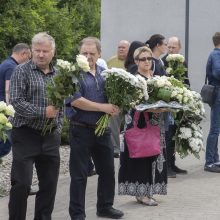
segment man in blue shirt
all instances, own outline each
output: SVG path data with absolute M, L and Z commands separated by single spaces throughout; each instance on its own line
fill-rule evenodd
M 9 91 L 9 84 L 12 72 L 13 72 L 17 65 L 25 62 L 29 60 L 31 56 L 31 53 L 30 48 L 27 44 L 23 43 L 20 43 L 15 45 L 12 51 L 12 55 L 2 62 L 0 66 L 0 101 L 4 101 L 8 103 L 9 99 L 9 95 L 8 97 Z
M 206 69 L 206 73 L 208 78 L 209 84 L 216 86 L 215 92 L 214 103 L 211 107 L 211 116 L 210 129 L 207 140 L 206 148 L 206 152 L 205 161 L 206 159 L 204 170 L 209 172 L 213 172 L 220 173 L 220 164 L 218 150 L 218 138 L 220 131 L 220 32 L 216 32 L 213 37 L 213 42 L 215 47 L 214 49 L 210 54 L 207 63 Z
M 80 53 L 88 58 L 90 68 L 90 72 L 82 72 L 82 79 L 79 80 L 80 88 L 66 104 L 73 107 L 75 112 L 72 116 L 70 122 L 70 144 L 71 148 L 70 157 L 70 171 L 71 179 L 69 212 L 72 220 L 85 220 L 85 195 L 87 179 L 88 163 L 91 155 L 94 162 L 98 176 L 97 209 L 97 215 L 101 217 L 106 217 L 116 219 L 121 218 L 124 213 L 112 207 L 114 199 L 115 186 L 114 165 L 114 156 L 113 147 L 111 143 L 111 133 L 108 127 L 102 136 L 96 136 L 95 131 L 96 123 L 104 113 L 115 115 L 119 113 L 118 107 L 108 103 L 104 93 L 104 80 L 100 73 L 104 69 L 96 65 L 96 61 L 100 57 L 101 51 L 101 45 L 99 40 L 93 37 L 83 38 L 80 44 Z
M 27 44 L 23 43 L 18 43 L 20 44 L 16 44 L 12 50 L 12 55 L 5 60 L 0 64 L 0 101 L 3 101 L 9 104 L 9 86 L 10 80 L 12 73 L 18 64 L 24 63 L 25 62 L 29 59 L 31 55 L 30 48 Z M 0 141 L 0 158 L 6 155 L 10 152 L 11 148 L 11 144 L 9 140 L 6 141 L 7 142 Z M 10 133 L 9 135 L 9 139 L 10 139 Z

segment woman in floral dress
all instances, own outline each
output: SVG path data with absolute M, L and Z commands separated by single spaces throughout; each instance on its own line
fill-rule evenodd
M 167 172 L 165 150 L 165 138 L 164 119 L 164 115 L 162 112 L 167 111 L 163 109 L 149 109 L 148 114 L 150 119 L 150 123 L 160 126 L 160 133 L 161 151 L 160 155 L 150 157 L 140 158 L 129 158 L 129 154 L 125 138 L 124 140 L 124 146 L 121 146 L 120 162 L 119 175 L 119 195 L 128 195 L 135 196 L 138 203 L 153 206 L 159 205 L 153 197 L 154 194 L 167 195 Z M 152 72 L 151 68 L 152 64 L 152 52 L 148 47 L 144 46 L 139 48 L 134 52 L 134 56 L 135 62 L 139 68 L 137 73 L 146 78 L 146 80 L 152 76 Z M 125 117 L 125 131 L 133 126 L 133 119 L 135 111 L 133 108 Z M 140 115 L 138 122 L 138 127 L 143 128 L 146 126 L 143 111 Z

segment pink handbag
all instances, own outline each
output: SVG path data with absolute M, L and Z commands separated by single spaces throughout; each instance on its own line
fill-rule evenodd
M 145 121 L 146 123 L 146 127 L 142 128 L 138 128 L 137 126 L 139 117 L 140 116 L 140 112 L 136 111 L 135 112 L 133 120 L 133 127 L 129 129 L 125 132 L 125 139 L 128 147 L 129 155 L 130 158 L 138 158 L 149 157 L 157 155 L 159 155 L 161 151 L 160 148 L 160 129 L 159 125 L 152 125 L 149 121 L 149 114 L 146 112 L 144 112 Z

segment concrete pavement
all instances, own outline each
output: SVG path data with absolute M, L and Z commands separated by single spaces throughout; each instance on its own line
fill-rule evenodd
M 220 220 L 220 210 L 219 206 L 220 202 L 220 174 L 212 173 L 203 171 L 204 159 L 204 152 L 202 152 L 200 160 L 190 156 L 184 159 L 177 158 L 177 165 L 182 168 L 188 170 L 188 175 L 179 175 L 174 179 L 169 179 L 168 188 L 168 196 L 155 196 L 160 205 L 156 207 L 148 207 L 137 203 L 133 197 L 129 196 L 117 196 L 117 183 L 116 187 L 115 207 L 123 210 L 125 214 L 123 219 L 130 220 L 211 220 Z M 69 176 L 60 176 L 55 206 L 53 214 L 53 220 L 69 220 L 70 218 L 68 212 L 69 188 Z M 93 176 L 88 178 L 87 194 L 86 199 L 86 212 L 88 220 L 94 220 L 103 219 L 96 216 L 96 198 L 97 176 Z M 8 197 L 0 198 L 0 220 L 8 220 L 8 211 L 7 209 Z M 34 204 L 34 196 L 30 196 L 28 200 L 27 220 L 33 220 Z M 204 132 L 204 141 L 206 139 L 208 128 L 208 119 L 206 119 L 203 124 Z M 118 159 L 115 159 L 116 175 L 117 178 L 118 165 Z

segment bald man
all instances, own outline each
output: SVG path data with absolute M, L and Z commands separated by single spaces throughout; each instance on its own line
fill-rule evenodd
M 175 37 L 172 37 L 168 39 L 168 53 L 171 54 L 179 54 L 181 49 L 181 43 L 179 38 Z
M 130 44 L 127 40 L 121 40 L 118 44 L 117 51 L 117 55 L 112 56 L 107 62 L 107 66 L 110 68 L 114 67 L 118 68 L 122 68 L 125 69 L 124 64 L 125 60 L 127 56 L 128 51 Z

